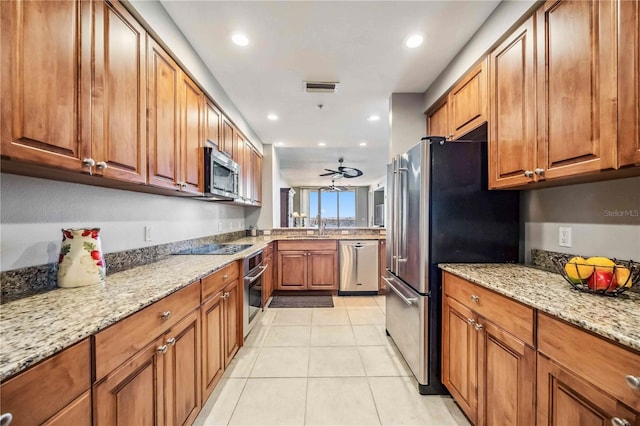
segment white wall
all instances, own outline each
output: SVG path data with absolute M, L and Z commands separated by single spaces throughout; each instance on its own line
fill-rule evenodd
M 423 95 L 420 93 L 392 93 L 390 100 L 390 153 L 389 160 L 396 155 L 405 152 L 411 147 L 420 142 L 420 139 L 426 135 L 426 123 L 423 108 Z
M 212 74 L 200 57 L 177 26 L 159 1 L 139 0 L 128 0 L 123 4 L 141 21 L 146 22 L 146 26 L 156 40 L 172 53 L 174 57 L 192 76 L 218 105 L 223 109 L 225 113 L 248 138 L 257 149 L 262 152 L 262 142 L 255 132 L 250 127 L 240 112 L 233 103 L 224 89 Z
M 278 152 L 272 144 L 263 145 L 263 152 L 262 189 L 262 206 L 260 209 L 252 208 L 248 208 L 247 226 L 256 226 L 260 229 L 268 229 L 275 228 L 280 226 L 280 188 L 289 186 L 284 180 L 280 173 L 280 165 Z
M 516 1 L 502 1 L 468 42 L 452 60 L 447 67 L 429 87 L 424 94 L 424 98 L 421 112 L 425 112 L 434 102 L 450 89 L 457 80 L 473 65 L 489 52 L 491 47 L 503 37 L 508 31 L 515 24 L 530 10 L 535 6 L 535 0 L 520 0 Z M 447 36 L 445 31 L 442 36 Z
M 193 200 L 39 179 L 7 174 L 0 174 L 0 270 L 4 271 L 22 267 L 39 265 L 56 261 L 61 243 L 61 228 L 100 227 L 101 233 L 102 248 L 106 253 L 223 233 L 245 229 L 244 208 L 217 203 Z M 152 226 L 152 242 L 144 242 L 144 226 Z
M 531 248 L 592 256 L 599 255 L 628 260 L 640 261 L 640 177 L 528 191 L 523 193 L 523 218 L 525 226 L 525 249 L 528 262 Z M 572 228 L 572 248 L 558 246 L 559 226 Z

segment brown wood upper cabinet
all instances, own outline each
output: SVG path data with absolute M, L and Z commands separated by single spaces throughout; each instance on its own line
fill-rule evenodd
M 161 46 L 149 37 L 148 46 L 148 81 L 149 115 L 148 121 L 149 135 L 149 184 L 158 187 L 177 190 L 186 194 L 202 193 L 202 171 L 199 150 L 203 143 L 204 121 L 204 97 L 201 91 Z
M 37 2 L 18 1 L 1 3 L 2 33 L 1 64 L 3 77 L 1 85 L 2 109 L 2 155 L 18 160 L 75 171 L 81 171 L 119 180 L 137 183 L 146 183 L 146 71 L 145 54 L 146 32 L 118 2 Z M 68 37 L 55 37 L 51 34 L 72 34 Z
M 535 15 L 532 16 L 489 54 L 489 169 L 489 187 L 494 188 L 522 185 L 535 180 L 537 176 L 533 171 L 536 167 L 536 132 L 534 48 L 535 44 Z
M 230 158 L 234 158 L 234 144 L 235 134 L 236 130 L 232 123 L 223 115 L 222 118 L 220 143 L 218 147 L 219 151 L 223 152 L 229 156 Z
M 220 151 L 221 145 L 221 132 L 222 114 L 212 101 L 205 97 L 205 141 L 209 143 L 217 146 Z
M 618 6 L 618 106 L 618 133 L 619 167 L 635 165 L 640 166 L 640 3 L 636 1 L 619 1 Z
M 534 310 L 448 273 L 443 272 L 443 284 L 442 381 L 463 410 L 475 425 L 493 425 L 497 424 L 522 425 L 530 424 L 535 414 L 535 389 L 536 353 L 533 346 L 534 326 Z
M 278 271 L 277 290 L 333 290 L 338 289 L 337 241 L 333 240 L 323 241 L 278 241 Z
M 537 50 L 537 74 L 538 158 L 536 172 L 547 179 L 565 177 L 617 167 L 616 150 L 617 141 L 616 110 L 617 89 L 616 84 L 616 3 L 605 1 L 582 2 L 581 1 L 546 1 L 536 12 Z
M 485 59 L 468 72 L 450 91 L 447 95 L 430 108 L 427 114 L 427 134 L 435 136 L 446 136 L 448 140 L 455 140 L 475 129 L 487 121 L 487 68 Z

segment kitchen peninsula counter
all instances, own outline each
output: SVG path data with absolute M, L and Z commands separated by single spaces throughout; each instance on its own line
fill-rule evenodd
M 522 265 L 512 264 L 439 264 L 440 268 L 481 286 L 499 293 L 538 310 L 561 319 L 632 349 L 640 352 L 640 294 L 629 290 L 617 297 L 610 297 L 580 292 L 572 288 L 561 275 Z

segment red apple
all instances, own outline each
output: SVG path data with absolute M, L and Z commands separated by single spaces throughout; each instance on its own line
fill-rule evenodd
M 612 272 L 604 270 L 598 271 L 597 269 L 591 276 L 588 281 L 588 285 L 589 289 L 594 290 L 614 290 L 618 287 L 614 276 Z

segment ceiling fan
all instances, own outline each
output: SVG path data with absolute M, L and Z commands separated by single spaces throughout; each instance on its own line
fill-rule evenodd
M 363 172 L 360 170 L 355 168 L 343 166 L 344 158 L 339 158 L 339 165 L 338 170 L 324 169 L 329 173 L 320 174 L 320 176 L 331 176 L 335 179 L 344 177 L 345 178 L 353 178 L 358 177 L 363 175 Z
M 339 192 L 346 191 L 349 189 L 343 186 L 337 186 L 335 185 L 335 181 L 333 178 L 331 181 L 331 185 L 326 187 L 321 187 L 320 190 L 324 192 Z

